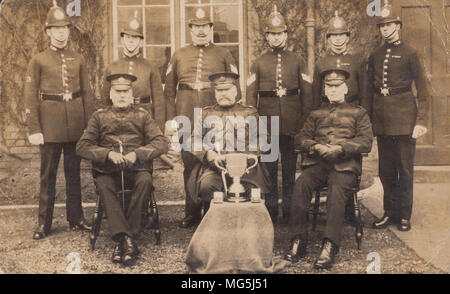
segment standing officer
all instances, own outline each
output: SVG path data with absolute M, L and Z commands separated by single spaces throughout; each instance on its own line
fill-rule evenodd
M 260 116 L 267 116 L 269 130 L 271 117 L 276 115 L 280 118 L 279 141 L 282 166 L 283 218 L 286 223 L 289 217 L 289 210 L 293 186 L 295 181 L 295 175 L 297 156 L 294 149 L 294 136 L 301 128 L 303 122 L 311 109 L 311 79 L 305 74 L 306 70 L 303 59 L 286 48 L 287 36 L 287 27 L 283 18 L 275 5 L 265 29 L 266 38 L 270 48 L 252 64 L 247 84 L 247 104 L 257 107 Z M 273 184 L 269 199 L 266 199 L 266 204 L 273 221 L 277 223 L 278 209 L 278 160 L 271 162 L 267 162 L 266 166 Z
M 163 91 L 160 74 L 158 68 L 143 57 L 142 47 L 144 38 L 142 25 L 138 18 L 136 10 L 134 17 L 122 30 L 120 34 L 123 47 L 122 57 L 108 66 L 106 70 L 105 78 L 113 71 L 117 71 L 126 72 L 137 77 L 137 79 L 133 84 L 133 91 L 134 99 L 133 103 L 139 105 L 151 113 L 161 130 L 164 130 L 165 116 L 165 101 L 163 95 Z M 110 105 L 109 96 L 110 83 L 105 79 L 102 95 L 106 105 Z
M 324 87 L 320 75 L 327 65 L 331 64 L 335 64 L 339 61 L 342 68 L 350 73 L 350 78 L 346 81 L 349 91 L 349 92 L 346 98 L 347 102 L 353 103 L 356 105 L 360 105 L 361 96 L 365 95 L 365 64 L 363 56 L 359 54 L 352 54 L 348 52 L 348 45 L 350 38 L 350 31 L 345 19 L 339 16 L 337 10 L 334 17 L 329 22 L 326 37 L 329 49 L 327 53 L 324 57 L 319 59 L 315 66 L 313 83 L 312 85 L 314 102 L 313 103 L 313 108 L 317 109 L 326 98 L 323 91 Z
M 413 197 L 413 168 L 416 138 L 426 133 L 428 88 L 423 66 L 418 52 L 400 40 L 399 32 L 402 26 L 400 18 L 393 13 L 392 7 L 386 3 L 381 12 L 381 17 L 377 25 L 385 42 L 370 55 L 368 66 L 368 75 L 370 86 L 374 93 L 363 105 L 371 115 L 374 133 L 377 137 L 379 157 L 379 174 L 384 190 L 384 216 L 373 224 L 374 228 L 380 229 L 396 223 L 401 231 L 410 231 L 410 219 L 412 211 Z M 416 98 L 411 91 L 411 85 L 413 80 L 417 89 L 417 95 L 418 105 L 416 105 Z
M 132 265 L 138 253 L 137 247 L 134 241 L 137 237 L 141 229 L 141 213 L 146 202 L 146 197 L 152 189 L 152 160 L 168 151 L 168 144 L 166 139 L 148 111 L 143 108 L 133 104 L 132 82 L 136 80 L 135 76 L 119 70 L 110 72 L 107 78 L 111 85 L 110 96 L 113 105 L 95 112 L 84 133 L 77 144 L 77 153 L 84 158 L 93 161 L 97 175 L 96 179 L 101 198 L 108 216 L 108 222 L 112 237 L 116 244 L 113 254 L 113 262 L 117 263 L 121 262 L 126 266 Z M 133 188 L 128 208 L 124 207 L 124 200 L 117 196 L 116 192 L 122 189 L 121 183 L 124 179 Z
M 213 23 L 206 15 L 204 9 L 200 8 L 196 10 L 195 18 L 189 20 L 189 24 L 193 44 L 187 46 L 176 51 L 171 59 L 167 70 L 165 87 L 164 92 L 166 98 L 167 112 L 167 119 L 171 120 L 176 116 L 185 116 L 189 118 L 193 127 L 193 122 L 194 108 L 202 108 L 206 106 L 210 106 L 216 104 L 213 85 L 208 79 L 211 74 L 219 72 L 230 72 L 238 73 L 236 64 L 231 54 L 227 49 L 215 45 L 211 41 L 213 31 Z M 200 221 L 201 215 L 201 206 L 194 203 L 186 190 L 188 179 L 192 169 L 196 162 L 196 158 L 190 153 L 182 150 L 181 155 L 184 166 L 184 180 L 186 195 L 185 217 L 181 222 L 179 226 L 185 228 L 196 224 Z M 179 134 L 180 137 L 190 137 L 190 133 L 186 134 Z
M 64 171 L 66 182 L 66 208 L 67 219 L 72 230 L 78 229 L 87 230 L 91 228 L 85 224 L 81 203 L 80 166 L 81 159 L 76 155 L 75 146 L 82 133 L 93 110 L 92 93 L 89 84 L 89 75 L 83 59 L 81 55 L 67 48 L 70 22 L 63 9 L 57 6 L 54 0 L 54 5 L 48 12 L 45 25 L 46 32 L 51 41 L 51 47 L 37 55 L 30 61 L 27 73 L 24 93 L 27 112 L 27 123 L 30 135 L 29 140 L 32 145 L 39 145 L 41 158 L 39 211 L 38 226 L 33 235 L 33 239 L 41 239 L 50 233 L 55 197 L 55 188 L 58 165 L 62 150 L 64 155 Z
M 297 180 L 295 186 L 289 228 L 289 232 L 292 237 L 290 253 L 286 254 L 285 259 L 294 262 L 305 256 L 308 238 L 308 213 L 313 193 L 317 188 L 328 185 L 327 205 L 327 220 L 321 252 L 314 264 L 314 268 L 318 269 L 329 268 L 333 265 L 335 256 L 339 249 L 344 221 L 345 206 L 356 182 L 356 178 L 362 172 L 361 154 L 370 152 L 372 145 L 373 136 L 369 117 L 366 110 L 359 106 L 355 106 L 347 102 L 348 89 L 346 82 L 350 74 L 338 63 L 333 65 L 328 65 L 320 75 L 325 87 L 325 94 L 329 103 L 323 103 L 319 109 L 312 111 L 295 140 L 296 147 L 308 154 L 304 161 L 306 167 Z

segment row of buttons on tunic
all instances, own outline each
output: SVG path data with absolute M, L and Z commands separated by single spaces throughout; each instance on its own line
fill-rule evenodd
M 68 77 L 67 66 L 65 57 L 64 53 L 61 53 L 62 67 L 62 76 L 64 91 L 65 93 L 69 93 Z
M 385 57 L 383 68 L 383 77 L 382 75 L 383 81 L 383 87 L 386 88 L 388 87 L 387 83 L 388 81 L 388 77 L 387 79 L 388 71 L 387 73 L 388 68 L 388 64 L 391 52 L 391 48 L 388 48 L 386 53 L 387 53 Z
M 281 59 L 281 55 L 280 53 L 278 54 L 276 74 L 277 75 L 276 80 L 276 86 L 277 88 L 281 88 L 282 86 L 282 74 Z
M 201 80 L 202 65 L 203 59 L 203 48 L 200 48 L 199 52 L 199 56 L 197 64 L 197 65 L 196 82 L 200 82 Z

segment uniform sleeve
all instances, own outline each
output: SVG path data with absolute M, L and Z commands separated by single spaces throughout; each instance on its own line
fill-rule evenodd
M 232 72 L 238 74 L 239 74 L 239 72 L 237 64 L 235 60 L 232 55 L 228 49 L 225 49 L 224 63 L 226 72 Z M 239 79 L 235 81 L 235 84 L 238 90 L 236 100 L 241 100 L 242 96 L 242 92 L 241 90 L 240 83 Z
M 150 86 L 152 94 L 152 103 L 154 107 L 154 114 L 155 120 L 158 125 L 163 132 L 166 119 L 166 102 L 164 98 L 163 90 L 161 80 L 160 74 L 156 67 L 152 67 L 151 76 Z
M 39 112 L 40 100 L 39 96 L 40 78 L 41 71 L 40 70 L 40 66 L 37 59 L 33 58 L 30 62 L 27 69 L 25 85 L 24 90 L 25 103 L 27 116 L 27 124 L 30 135 L 38 133 L 42 133 L 40 122 Z
M 372 109 L 374 90 L 374 58 L 372 53 L 369 57 L 367 64 L 367 70 L 365 78 L 365 91 L 364 89 L 365 94 L 361 97 L 361 106 L 366 110 L 368 114 L 370 119 L 372 120 Z
M 316 127 L 316 123 L 314 115 L 310 114 L 307 118 L 301 130 L 295 137 L 294 141 L 294 145 L 296 150 L 300 150 L 304 152 L 308 153 L 310 152 L 312 147 L 317 143 L 315 140 L 315 135 L 314 135 Z
M 314 68 L 313 80 L 312 87 L 312 92 L 313 100 L 312 109 L 318 109 L 320 106 L 322 98 L 322 82 L 320 76 L 319 68 L 317 64 L 316 64 Z
M 148 161 L 152 160 L 158 157 L 163 154 L 167 153 L 169 148 L 168 144 L 168 140 L 162 133 L 156 122 L 152 119 L 150 114 L 146 113 L 144 117 L 145 122 L 144 124 L 144 128 L 145 146 L 140 147 L 135 150 L 135 152 L 140 163 L 144 163 Z
M 109 98 L 110 92 L 110 83 L 106 78 L 110 73 L 110 67 L 108 66 L 105 71 L 103 82 L 101 90 L 101 97 L 102 103 L 104 107 L 111 105 L 112 103 Z
M 359 114 L 356 121 L 356 135 L 352 138 L 338 144 L 342 146 L 344 153 L 343 158 L 349 158 L 362 153 L 368 153 L 371 151 L 372 145 L 373 136 L 371 123 L 366 111 L 362 110 Z
M 99 146 L 100 131 L 101 127 L 100 120 L 98 113 L 94 113 L 88 123 L 88 127 L 84 130 L 83 134 L 79 140 L 76 145 L 76 150 L 77 154 L 81 157 L 92 161 L 96 163 L 106 163 L 108 154 L 112 149 Z
M 427 125 L 428 107 L 428 103 L 430 96 L 426 75 L 425 76 L 425 71 L 422 60 L 420 56 L 416 51 L 411 56 L 411 69 L 417 90 L 418 111 L 417 120 L 417 124 L 425 126 Z
M 369 95 L 368 87 L 367 72 L 367 60 L 363 57 L 361 56 L 359 60 L 359 65 L 357 73 L 358 77 L 357 78 L 358 83 L 359 103 L 361 106 L 362 101 L 367 101 L 367 100 L 366 96 Z
M 174 118 L 176 114 L 175 101 L 178 83 L 177 68 L 177 54 L 175 53 L 172 57 L 169 63 L 166 73 L 166 78 L 165 82 L 164 94 L 166 102 L 166 112 L 167 120 L 170 120 Z
M 85 126 L 87 126 L 88 122 L 94 111 L 94 97 L 92 89 L 90 85 L 90 80 L 88 70 L 85 64 L 86 64 L 83 58 L 81 59 L 80 72 L 80 84 L 82 93 L 85 119 Z
M 311 111 L 313 106 L 312 83 L 313 81 L 307 72 L 306 64 L 303 58 L 300 58 L 299 62 L 298 75 L 300 92 L 301 106 L 302 107 L 301 112 L 301 117 L 298 121 L 299 124 L 297 128 L 297 132 L 301 130 L 304 122 L 308 116 Z
M 257 102 L 258 96 L 259 74 L 258 66 L 256 60 L 251 66 L 249 75 L 248 79 L 246 83 L 246 105 L 251 106 L 257 107 L 258 101 Z

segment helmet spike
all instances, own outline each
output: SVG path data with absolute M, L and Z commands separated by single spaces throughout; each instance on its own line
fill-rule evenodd
M 277 5 L 276 4 L 273 6 L 273 10 L 272 13 L 276 13 L 274 14 L 278 13 Z
M 57 1 L 55 0 L 53 0 L 53 7 L 58 7 Z
M 387 0 L 384 1 L 384 6 L 389 6 L 389 1 Z
M 138 17 L 138 10 L 135 10 L 134 13 L 134 18 L 137 19 Z
M 339 17 L 339 15 L 338 10 L 335 10 L 335 17 Z

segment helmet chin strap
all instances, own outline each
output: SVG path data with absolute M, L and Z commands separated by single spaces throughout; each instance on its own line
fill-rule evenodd
M 388 36 L 384 38 L 388 41 L 389 41 L 390 38 L 394 36 L 394 35 L 397 31 L 397 29 L 392 30 L 394 31 Z

